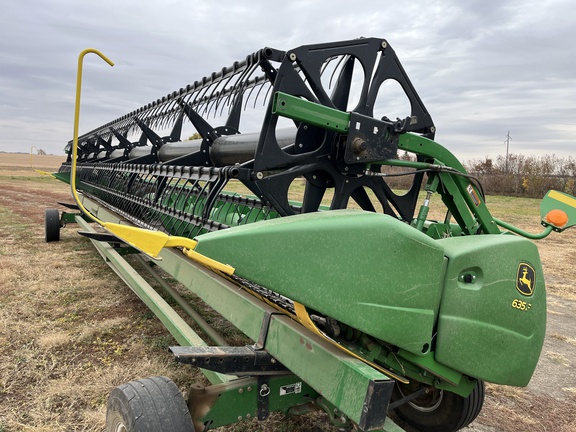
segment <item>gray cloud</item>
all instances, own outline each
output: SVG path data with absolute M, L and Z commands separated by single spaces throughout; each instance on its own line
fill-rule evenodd
M 37 1 L 6 0 L 0 18 L 0 151 L 28 151 L 32 145 L 58 155 L 72 134 L 77 57 L 81 50 L 91 46 L 98 49 L 117 63 L 113 69 L 94 56 L 85 57 L 80 133 L 85 132 L 188 84 L 265 46 L 287 49 L 304 44 L 368 36 L 385 37 L 393 46 L 438 128 L 437 140 L 463 159 L 503 154 L 505 135 L 509 130 L 513 138 L 511 151 L 528 154 L 556 153 L 576 156 L 576 60 L 571 35 L 576 23 L 576 4 L 570 0 L 526 1 L 416 1 L 408 3 L 371 0 L 359 2 L 321 0 L 284 2 L 223 0 L 217 2 L 182 0 L 163 2 L 139 1 Z

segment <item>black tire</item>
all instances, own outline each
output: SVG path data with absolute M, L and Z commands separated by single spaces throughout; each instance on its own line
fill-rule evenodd
M 60 218 L 58 209 L 51 208 L 47 208 L 45 211 L 45 242 L 60 241 Z
M 480 412 L 484 403 L 485 389 L 483 381 L 478 380 L 475 388 L 468 397 L 463 397 L 451 392 L 435 389 L 431 392 L 395 408 L 396 414 L 405 422 L 422 432 L 452 432 L 457 431 L 473 422 Z M 400 384 L 396 386 L 394 399 L 398 400 L 418 389 L 413 386 L 409 388 Z
M 130 382 L 114 388 L 110 394 L 107 405 L 106 432 L 194 432 L 193 423 L 186 403 L 179 389 L 168 377 L 151 377 L 146 379 Z

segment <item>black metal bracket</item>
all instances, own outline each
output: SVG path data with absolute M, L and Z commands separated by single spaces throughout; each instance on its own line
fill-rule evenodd
M 142 121 L 136 117 L 134 120 L 138 126 L 139 126 L 143 133 L 150 142 L 155 149 L 159 149 L 164 143 L 163 139 L 150 128 Z
M 353 112 L 352 111 L 350 119 L 350 126 L 345 149 L 344 162 L 348 164 L 362 163 L 362 164 L 396 158 L 398 147 L 398 134 L 395 133 L 395 123 L 377 119 Z
M 371 380 L 366 393 L 361 416 L 358 425 L 360 429 L 368 431 L 382 428 L 386 418 L 390 401 L 395 383 L 393 380 Z
M 104 233 L 85 231 L 78 231 L 77 233 L 92 240 L 96 241 L 109 243 L 114 249 L 118 253 L 123 256 L 128 255 L 141 253 L 139 250 L 131 246 L 125 244 L 123 240 L 110 233 Z
M 267 352 L 252 346 L 238 347 L 207 347 L 173 346 L 168 349 L 175 356 L 175 360 L 180 363 L 193 365 L 205 369 L 221 373 L 242 376 L 277 375 L 283 375 L 291 372 Z
M 77 210 L 79 211 L 80 209 L 78 205 L 74 203 L 67 203 L 58 201 L 57 203 L 60 205 L 72 210 Z
M 257 403 L 257 416 L 259 421 L 265 420 L 269 415 L 269 396 L 270 392 L 269 381 L 269 376 L 263 375 L 265 376 L 258 376 L 257 381 L 258 390 Z
M 116 236 L 110 233 L 105 233 L 86 231 L 78 231 L 77 233 L 82 236 L 89 238 L 89 239 L 101 242 L 114 243 L 120 243 L 123 241 Z
M 254 349 L 259 350 L 263 350 L 265 346 L 269 329 L 271 319 L 273 315 L 285 315 L 284 313 L 271 310 L 265 312 L 262 323 L 261 328 L 259 335 L 258 342 L 254 345 Z
M 243 376 L 257 376 L 257 416 L 259 420 L 265 420 L 269 415 L 269 399 L 270 389 L 269 382 L 271 376 L 291 374 L 289 370 L 268 353 L 264 348 L 272 315 L 284 314 L 270 310 L 265 312 L 258 341 L 255 345 L 240 347 L 186 347 L 176 346 L 170 347 L 169 351 L 173 353 L 177 362 L 191 365 L 221 373 Z

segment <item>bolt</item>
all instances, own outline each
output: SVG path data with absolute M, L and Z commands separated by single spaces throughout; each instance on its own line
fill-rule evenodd
M 430 129 L 431 132 L 434 133 L 435 133 L 436 129 L 433 125 Z
M 365 151 L 368 147 L 366 141 L 361 138 L 358 137 L 353 140 L 352 145 L 352 149 L 355 154 L 359 154 Z
M 252 391 L 252 387 L 250 385 L 248 388 L 247 386 L 247 391 L 250 392 Z
M 303 148 L 303 144 L 301 142 L 299 145 L 299 148 Z
M 256 175 L 257 179 L 261 180 L 261 178 L 262 180 L 264 176 L 262 172 L 257 172 Z
M 238 390 L 239 394 L 241 394 L 245 391 L 241 388 Z
M 296 61 L 297 57 L 295 53 L 290 53 L 289 55 L 289 59 L 292 61 Z
M 251 418 L 251 414 L 249 413 L 246 414 L 246 419 L 250 419 Z
M 271 361 L 272 364 L 275 364 L 277 362 L 276 359 L 272 358 Z
M 238 416 L 238 421 L 242 421 L 243 417 L 242 419 L 242 416 Z
M 381 43 L 381 45 L 382 49 L 388 48 L 387 47 L 387 41 L 385 40 L 384 39 Z

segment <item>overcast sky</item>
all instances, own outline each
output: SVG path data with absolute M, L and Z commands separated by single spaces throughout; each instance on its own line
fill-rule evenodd
M 505 137 L 510 130 L 510 152 L 532 155 L 551 154 L 576 156 L 576 2 L 572 0 L 460 0 L 366 1 L 312 0 L 302 1 L 228 0 L 129 0 L 3 0 L 0 16 L 0 151 L 29 152 L 32 146 L 59 155 L 72 137 L 77 59 L 81 50 L 90 47 L 100 50 L 117 64 L 112 68 L 92 54 L 85 59 L 80 135 L 224 67 L 265 46 L 286 50 L 305 44 L 356 38 L 360 36 L 386 38 L 395 51 L 437 126 L 436 139 L 463 160 L 506 154 Z

